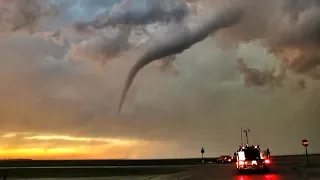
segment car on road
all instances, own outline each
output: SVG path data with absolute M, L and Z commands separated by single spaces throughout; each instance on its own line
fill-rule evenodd
M 221 164 L 232 163 L 233 161 L 233 157 L 232 157 L 228 155 L 222 155 L 224 156 L 220 156 L 217 160 L 217 163 Z
M 266 155 L 263 151 L 261 151 L 259 146 L 255 146 L 253 145 L 251 146 L 247 146 L 239 148 L 239 150 L 236 154 L 237 159 L 236 166 L 238 170 L 239 173 L 241 173 L 247 170 L 251 170 L 249 171 L 256 170 L 261 170 L 265 172 L 270 172 L 271 162 L 271 161 L 270 157 Z

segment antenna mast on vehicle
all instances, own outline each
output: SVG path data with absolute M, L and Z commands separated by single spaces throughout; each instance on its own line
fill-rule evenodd
M 248 136 L 248 132 L 250 132 L 250 129 L 245 129 L 244 131 L 246 135 L 246 141 L 248 147 L 249 145 Z
M 241 138 L 241 145 L 243 148 L 243 135 L 242 137 L 243 133 L 242 126 L 241 127 L 241 132 L 240 130 Z

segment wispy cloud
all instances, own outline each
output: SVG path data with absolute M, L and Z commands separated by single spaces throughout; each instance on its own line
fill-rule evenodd
M 1 137 L 6 138 L 10 138 L 15 137 L 18 135 L 15 133 L 9 133 L 5 134 Z
M 133 144 L 137 142 L 133 140 L 126 140 L 107 138 L 99 138 L 81 137 L 77 137 L 58 135 L 36 135 L 34 136 L 27 136 L 22 139 L 29 140 L 41 140 L 45 141 L 56 140 L 77 141 L 82 142 L 95 142 L 93 141 L 104 143 L 109 143 L 122 145 L 121 144 L 127 145 L 128 144 Z

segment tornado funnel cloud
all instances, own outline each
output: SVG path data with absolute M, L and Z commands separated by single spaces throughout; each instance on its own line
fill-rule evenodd
M 124 86 L 120 99 L 120 101 L 117 112 L 120 113 L 126 97 L 126 95 L 130 88 L 136 75 L 143 67 L 156 60 L 172 55 L 178 54 L 189 48 L 193 45 L 205 39 L 210 35 L 220 29 L 227 28 L 232 26 L 238 23 L 241 19 L 243 11 L 241 9 L 233 7 L 230 7 L 221 9 L 217 12 L 210 16 L 210 18 L 205 21 L 195 30 L 191 31 L 185 26 L 181 25 L 181 30 L 157 42 L 150 46 L 133 67 L 128 75 L 126 80 Z

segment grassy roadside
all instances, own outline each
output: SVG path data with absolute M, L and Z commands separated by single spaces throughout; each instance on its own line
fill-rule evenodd
M 310 161 L 309 165 L 306 165 L 306 162 L 300 163 L 299 163 L 292 165 L 292 171 L 293 171 L 301 176 L 301 177 L 306 178 L 315 178 L 320 179 L 320 161 Z
M 173 165 L 192 165 L 201 164 L 201 158 L 191 158 L 189 159 L 162 159 L 140 160 L 4 160 L 0 161 L 0 167 L 52 167 L 73 166 L 150 166 Z M 206 163 L 211 162 L 216 162 L 216 158 L 204 158 L 204 162 Z
M 168 174 L 177 173 L 183 171 L 186 167 L 149 167 L 147 168 L 131 167 L 129 168 L 55 168 L 45 169 L 41 168 L 33 169 L 24 168 L 18 169 L 8 169 L 0 171 L 1 179 L 5 174 L 8 179 L 15 178 L 58 178 L 65 177 L 63 178 L 72 177 L 99 177 L 122 176 L 134 176 L 155 175 Z
M 103 177 L 77 177 L 71 178 L 69 176 L 68 180 L 165 180 L 163 179 L 168 180 L 186 179 L 190 177 L 189 173 L 183 172 L 179 173 L 170 174 L 152 175 L 147 175 L 125 176 L 121 176 Z M 26 180 L 26 178 L 15 178 L 15 180 Z M 43 180 L 45 179 L 37 178 L 32 178 L 32 180 Z M 56 178 L 44 178 L 47 180 L 56 180 Z

